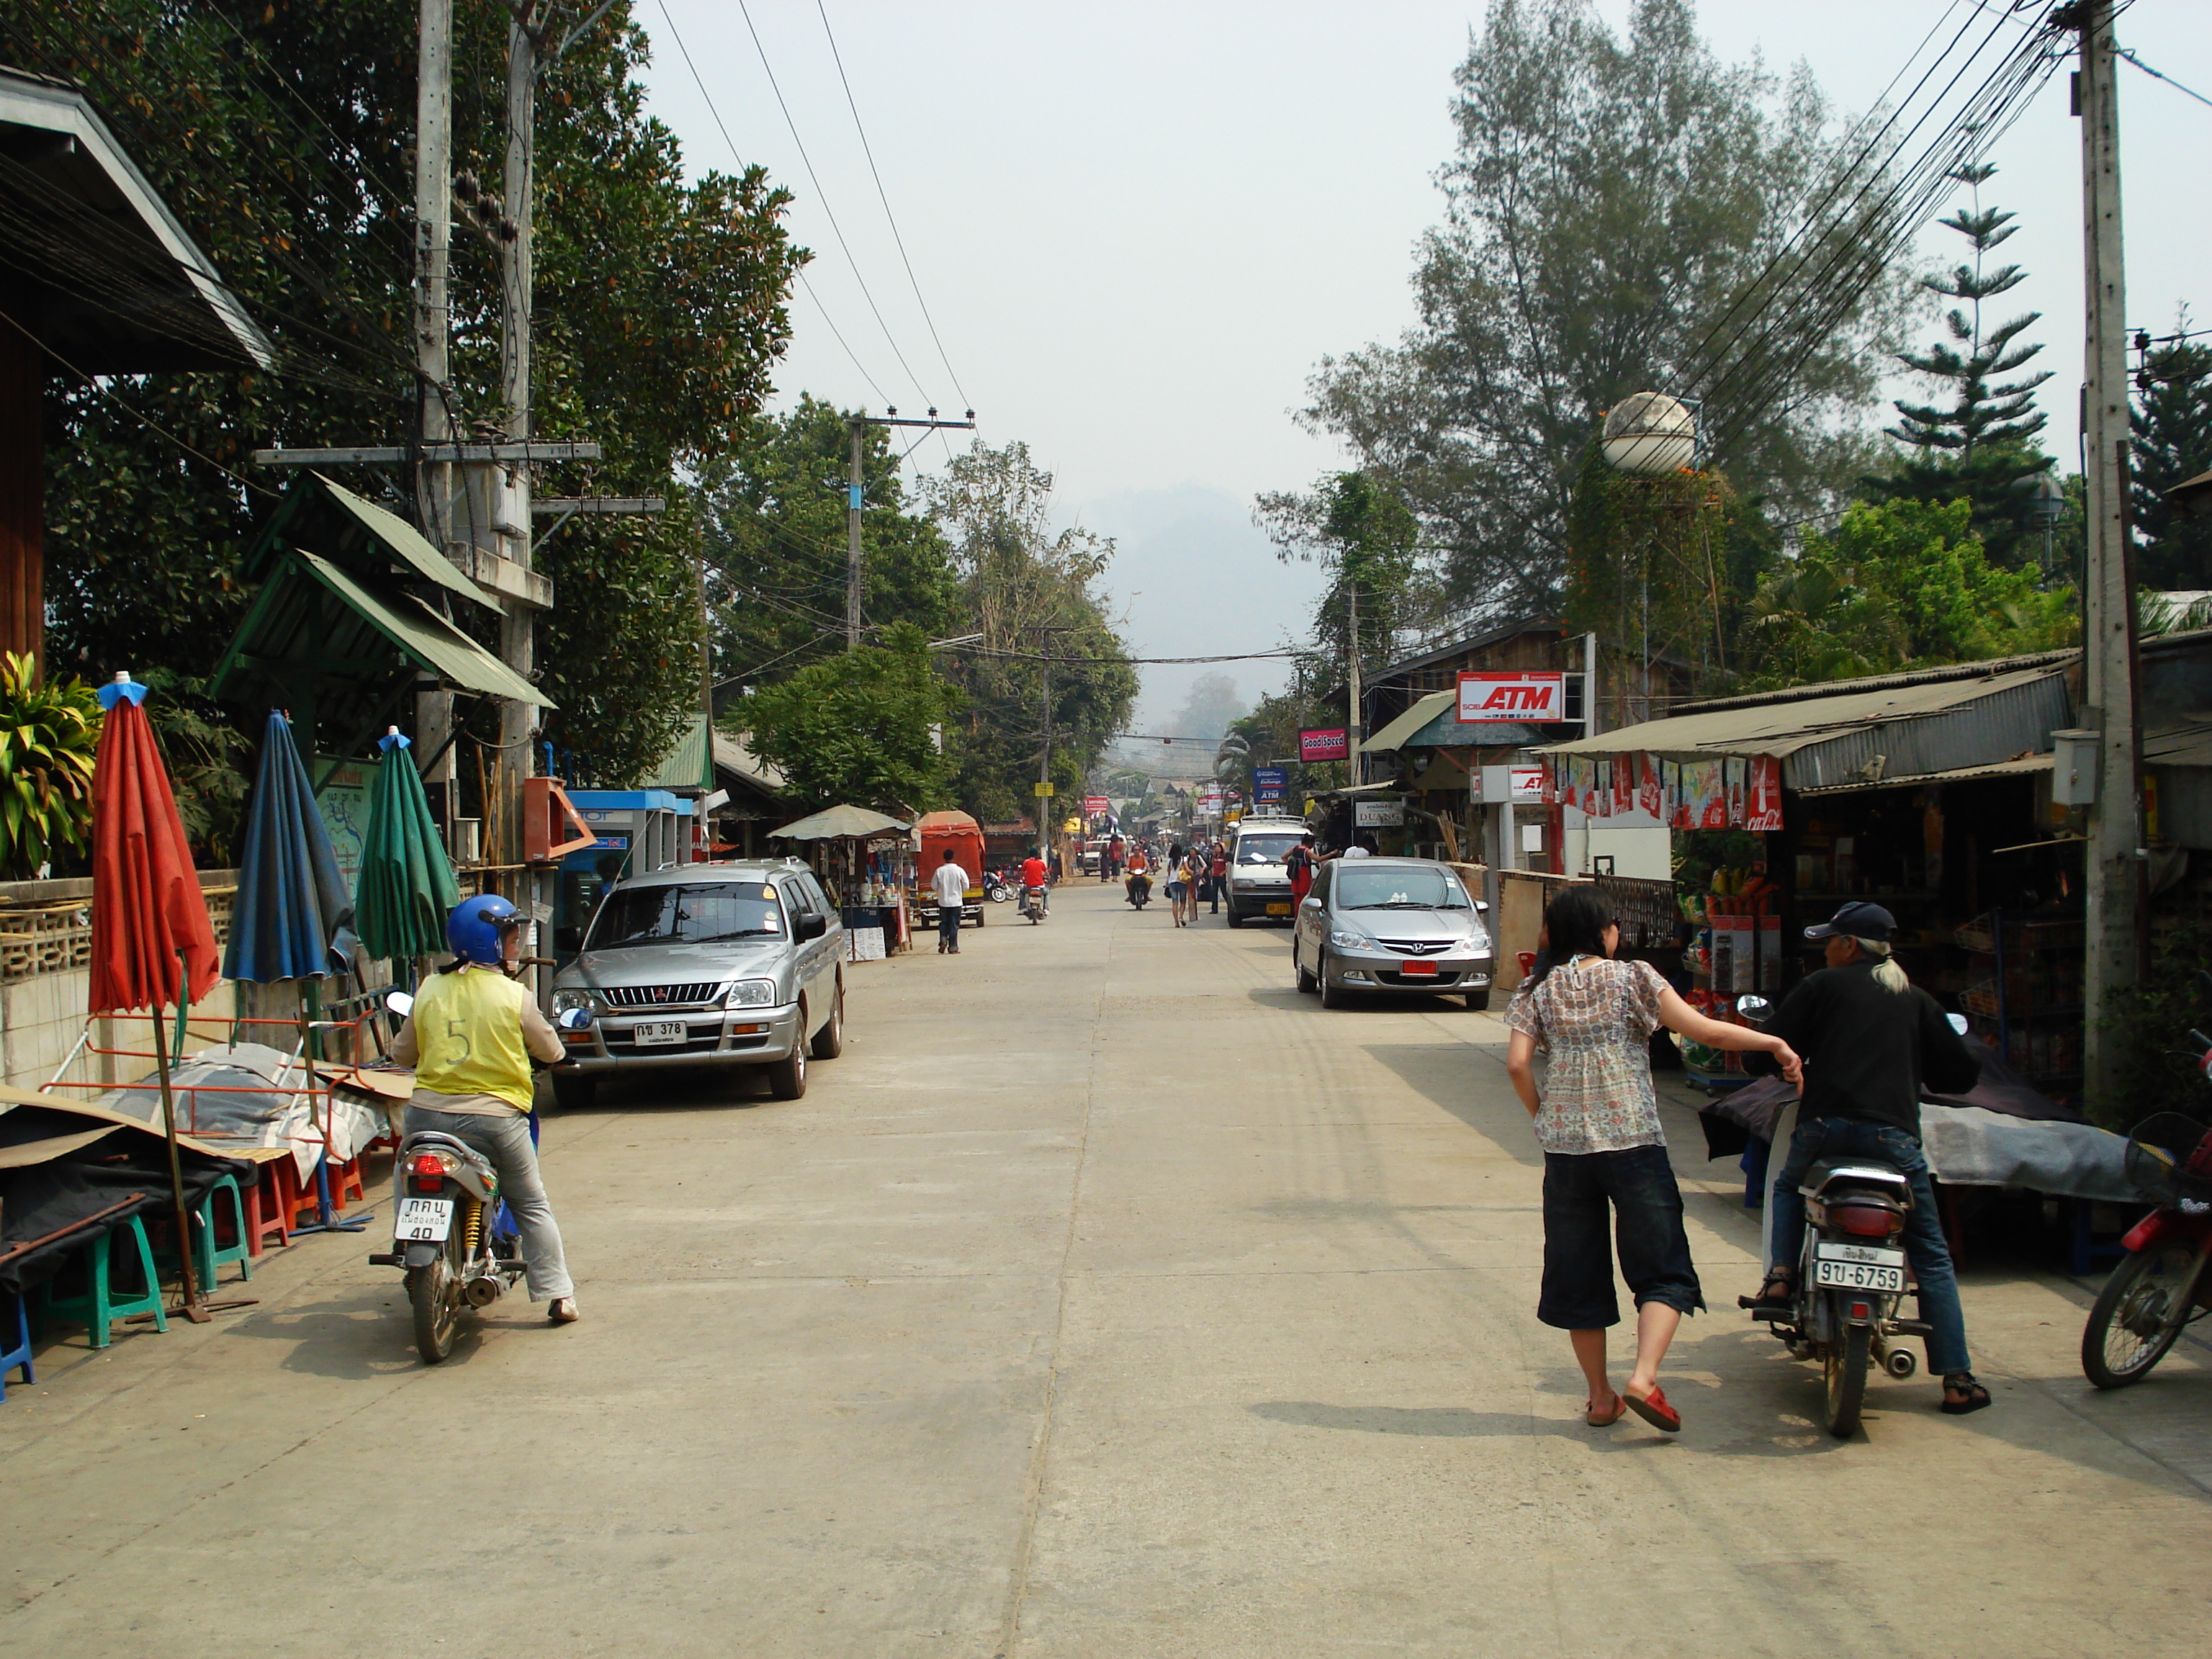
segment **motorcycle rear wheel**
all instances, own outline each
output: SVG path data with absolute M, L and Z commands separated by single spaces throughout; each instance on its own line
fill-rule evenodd
M 1870 1360 L 1872 1331 L 1863 1324 L 1844 1328 L 1840 1340 L 1829 1344 L 1826 1362 L 1826 1419 L 1830 1432 L 1838 1438 L 1847 1438 L 1859 1428 Z
M 458 1326 L 459 1291 L 449 1250 L 441 1250 L 428 1267 L 410 1269 L 404 1276 L 412 1310 L 416 1344 L 425 1364 L 440 1364 L 452 1351 Z
M 2086 1377 L 2101 1390 L 2129 1386 L 2142 1379 L 2169 1351 L 2189 1317 L 2193 1304 L 2191 1285 L 2184 1282 L 2196 1266 L 2197 1252 L 2182 1247 L 2168 1246 L 2133 1253 L 2113 1271 L 2095 1301 L 2082 1335 L 2081 1361 Z

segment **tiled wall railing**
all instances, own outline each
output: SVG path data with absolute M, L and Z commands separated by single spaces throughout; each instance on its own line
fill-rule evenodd
M 90 959 L 93 902 L 88 881 L 7 883 L 4 895 L 0 895 L 0 984 L 15 984 L 46 975 L 87 968 Z M 218 946 L 227 942 L 235 892 L 234 872 L 202 872 L 203 890 Z

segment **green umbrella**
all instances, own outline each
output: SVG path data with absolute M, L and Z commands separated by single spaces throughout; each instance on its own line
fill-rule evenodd
M 373 785 L 356 893 L 356 928 L 369 957 L 396 961 L 444 951 L 446 916 L 460 901 L 459 891 L 430 811 L 408 739 L 394 730 L 379 741 L 383 755 Z

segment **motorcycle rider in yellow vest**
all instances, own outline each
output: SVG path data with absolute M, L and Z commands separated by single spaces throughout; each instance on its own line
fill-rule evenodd
M 404 1132 L 431 1131 L 451 1135 L 489 1158 L 498 1176 L 500 1193 L 518 1224 L 531 1299 L 550 1302 L 549 1318 L 554 1323 L 574 1322 L 579 1313 L 559 1232 L 543 1182 L 528 1124 L 534 1086 L 530 1059 L 556 1062 L 565 1053 L 561 1040 L 523 985 L 505 972 L 519 954 L 522 921 L 514 904 L 494 894 L 465 900 L 447 919 L 447 940 L 457 960 L 422 981 L 392 1048 L 393 1059 L 415 1071 L 416 1086 L 404 1115 Z

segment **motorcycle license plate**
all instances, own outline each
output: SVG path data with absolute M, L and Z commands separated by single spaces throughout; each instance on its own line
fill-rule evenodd
M 1291 906 L 1286 902 L 1270 902 L 1266 905 L 1266 914 L 1269 915 L 1289 915 L 1291 912 Z
M 1845 1244 L 1823 1243 L 1816 1244 L 1813 1285 L 1898 1295 L 1905 1291 L 1906 1255 L 1900 1250 Z
M 396 1220 L 395 1239 L 403 1242 L 444 1242 L 448 1237 L 455 1206 L 452 1200 L 410 1196 L 400 1200 Z
M 1401 963 L 1400 971 L 1406 977 L 1434 976 L 1437 974 L 1437 965 L 1432 961 L 1419 959 L 1413 959 Z
M 688 1035 L 687 1026 L 682 1022 L 641 1023 L 632 1028 L 633 1042 L 640 1046 L 672 1044 L 684 1042 Z

